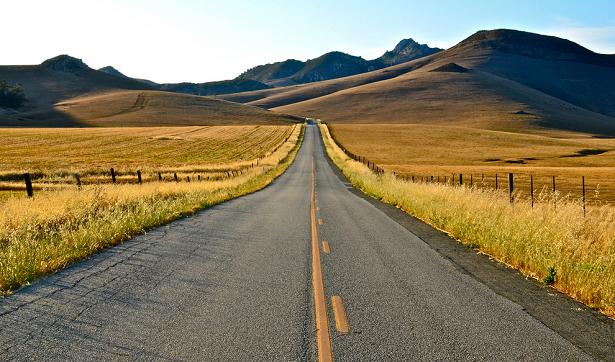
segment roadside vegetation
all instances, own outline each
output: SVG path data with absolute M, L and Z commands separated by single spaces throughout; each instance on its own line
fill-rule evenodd
M 263 188 L 285 171 L 292 162 L 300 146 L 303 136 L 304 126 L 297 125 L 286 129 L 293 134 L 284 142 L 285 136 L 279 139 L 281 144 L 265 144 L 259 155 L 258 167 L 249 167 L 231 177 L 188 182 L 184 178 L 182 182 L 154 181 L 141 184 L 127 183 L 83 185 L 80 189 L 75 185 L 58 190 L 41 192 L 32 198 L 9 197 L 0 203 L 3 212 L 0 218 L 0 293 L 7 293 L 41 276 L 58 270 L 155 227 L 166 224 L 173 220 L 189 216 L 198 211 L 225 201 Z M 244 138 L 240 138 L 246 148 L 259 139 Z M 228 162 L 229 158 L 218 157 Z M 244 159 L 236 162 L 249 162 Z
M 615 317 L 615 209 L 609 206 L 596 206 L 589 209 L 585 217 L 578 199 L 561 199 L 554 208 L 552 194 L 542 191 L 533 207 L 528 200 L 520 199 L 511 204 L 507 192 L 477 187 L 463 187 L 424 182 L 411 182 L 400 180 L 391 172 L 376 175 L 362 163 L 350 159 L 332 139 L 327 126 L 320 125 L 328 154 L 353 184 L 371 196 L 396 206 L 438 228 L 445 231 L 467 246 L 494 257 L 504 263 L 557 288 L 589 306 L 600 310 L 611 317 Z

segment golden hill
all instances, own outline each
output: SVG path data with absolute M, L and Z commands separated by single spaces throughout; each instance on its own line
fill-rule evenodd
M 615 137 L 615 56 L 597 54 L 567 40 L 511 30 L 479 31 L 454 47 L 428 57 L 369 73 L 324 82 L 225 96 L 223 98 L 295 115 L 316 118 L 332 123 L 409 123 L 462 126 L 503 131 L 542 133 L 562 130 Z M 469 70 L 459 73 L 460 68 Z M 437 69 L 445 71 L 432 72 Z
M 8 115 L 0 115 L 0 126 L 48 127 L 95 126 L 155 126 L 259 124 L 286 124 L 297 121 L 297 118 L 268 111 L 255 107 L 238 104 L 212 98 L 158 91 L 146 84 L 132 79 L 119 77 L 91 69 L 78 59 L 63 55 L 48 60 L 39 65 L 21 66 L 0 66 L 0 79 L 6 79 L 11 86 L 19 82 L 28 100 L 25 105 L 19 112 Z

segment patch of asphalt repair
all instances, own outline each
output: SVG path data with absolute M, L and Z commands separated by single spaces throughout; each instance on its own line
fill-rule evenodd
M 326 159 L 333 171 L 348 188 L 351 193 L 365 200 L 419 238 L 454 265 L 456 269 L 482 283 L 496 293 L 521 306 L 528 314 L 585 352 L 600 361 L 615 361 L 615 320 L 577 301 L 565 294 L 532 278 L 527 277 L 520 272 L 484 254 L 479 253 L 419 219 L 396 207 L 371 197 L 352 185 L 348 179 L 325 153 Z

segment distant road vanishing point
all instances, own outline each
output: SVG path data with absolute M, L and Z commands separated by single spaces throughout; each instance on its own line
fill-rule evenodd
M 494 361 L 592 361 L 591 350 L 565 337 L 517 303 L 503 296 L 437 251 L 426 237 L 413 232 L 360 195 L 328 160 L 316 124 L 307 125 L 303 144 L 292 166 L 266 189 L 210 208 L 195 215 L 151 231 L 38 282 L 0 300 L 0 359 L 24 361 L 84 360 L 207 361 L 395 361 L 475 360 Z M 446 237 L 441 232 L 431 231 L 434 239 Z M 608 352 L 596 358 L 608 360 Z M 448 239 L 449 245 L 463 247 Z

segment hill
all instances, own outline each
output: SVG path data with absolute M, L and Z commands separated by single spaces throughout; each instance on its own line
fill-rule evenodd
M 179 93 L 203 96 L 210 96 L 224 94 L 230 94 L 271 88 L 270 86 L 254 80 L 246 79 L 238 79 L 222 81 L 199 83 L 192 83 L 188 82 L 180 83 L 171 83 L 159 84 L 148 80 L 131 78 L 149 85 L 160 90 Z M 99 70 L 108 74 L 124 78 L 130 78 L 109 65 L 99 69 Z
M 327 53 L 317 58 L 304 62 L 292 59 L 271 64 L 261 65 L 250 69 L 241 74 L 237 79 L 250 79 L 276 86 L 285 86 L 308 83 L 340 78 L 363 73 L 402 63 L 436 53 L 443 50 L 416 43 L 413 39 L 404 39 L 398 43 L 394 49 L 386 52 L 379 58 L 369 61 L 359 57 L 336 51 Z
M 154 125 L 194 125 L 233 124 L 244 122 L 251 124 L 275 124 L 295 122 L 296 118 L 278 114 L 254 107 L 240 105 L 220 100 L 159 91 L 154 87 L 130 78 L 113 75 L 89 68 L 83 61 L 66 55 L 62 55 L 45 61 L 39 65 L 17 66 L 0 66 L 0 79 L 5 79 L 10 84 L 20 83 L 28 100 L 23 108 L 12 114 L 0 113 L 0 126 L 30 126 L 61 127 L 85 125 L 143 126 Z
M 320 118 L 331 123 L 411 123 L 468 126 L 485 129 L 537 133 L 560 130 L 610 136 L 615 136 L 615 71 L 612 65 L 614 56 L 596 54 L 568 40 L 518 31 L 502 29 L 478 32 L 451 48 L 429 56 L 391 67 L 345 78 L 278 89 L 252 92 L 230 96 L 223 98 L 279 111 L 309 117 Z M 439 68 L 446 71 L 430 72 Z

